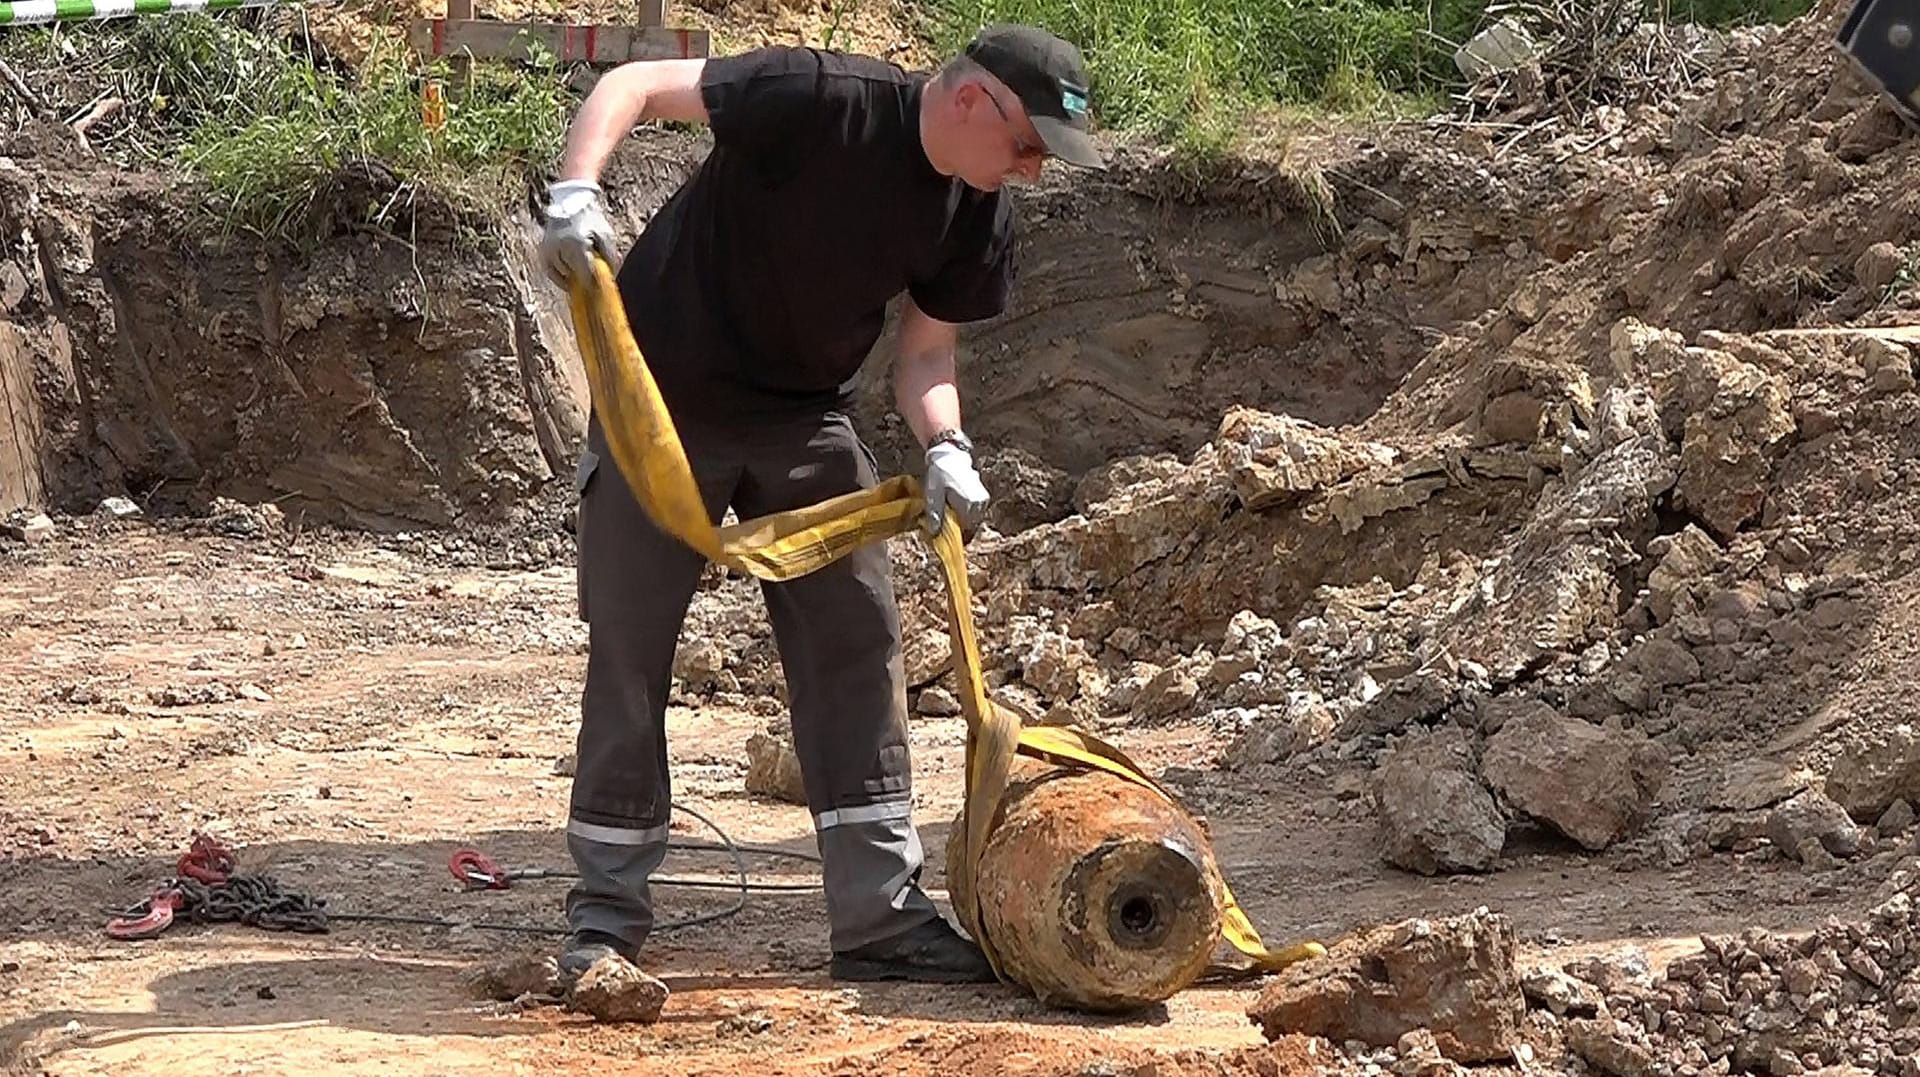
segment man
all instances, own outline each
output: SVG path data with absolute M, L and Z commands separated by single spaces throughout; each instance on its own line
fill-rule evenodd
M 732 506 L 742 519 L 799 507 L 877 483 L 876 463 L 846 418 L 851 381 L 881 333 L 887 304 L 904 292 L 892 375 L 896 405 L 925 450 L 926 526 L 937 531 L 949 506 L 970 529 L 989 503 L 963 430 L 953 368 L 957 326 L 1001 313 L 1011 281 L 1011 220 L 1004 182 L 1036 179 L 1046 156 L 1103 167 L 1087 134 L 1088 80 L 1077 48 L 1036 28 L 994 26 L 934 75 L 910 74 L 876 59 L 799 48 L 770 48 L 728 58 L 624 64 L 601 79 L 573 123 L 540 249 L 549 272 L 563 282 L 614 250 L 596 179 L 611 150 L 643 119 L 708 123 L 715 139 L 709 158 L 652 220 L 619 267 L 618 287 L 637 343 L 661 387 L 713 519 Z M 821 854 L 835 979 L 989 983 L 994 976 L 980 949 L 946 924 L 918 884 L 924 854 L 913 823 L 899 626 L 885 545 L 873 544 L 807 577 L 762 587 L 789 693 L 795 740 Z M 581 604 L 591 637 L 567 840 L 581 877 L 566 899 L 571 932 L 561 963 L 570 976 L 612 952 L 634 960 L 654 921 L 647 879 L 664 859 L 671 798 L 663 719 L 674 649 L 703 561 L 650 523 L 613 467 L 596 419 L 578 472 Z

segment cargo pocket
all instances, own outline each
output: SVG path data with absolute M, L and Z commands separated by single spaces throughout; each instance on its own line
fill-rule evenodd
M 861 469 L 856 468 L 856 482 L 860 488 L 870 488 L 879 484 L 881 470 L 879 462 L 873 450 L 859 434 L 849 417 L 839 412 L 829 412 L 825 417 L 824 427 L 832 438 L 850 443 L 864 463 L 864 474 L 859 473 Z
M 585 494 L 601 459 L 593 450 L 583 448 L 576 472 L 575 482 L 577 501 L 575 513 L 576 561 L 576 585 L 578 616 L 582 622 L 588 621 L 585 575 L 588 512 L 585 503 Z

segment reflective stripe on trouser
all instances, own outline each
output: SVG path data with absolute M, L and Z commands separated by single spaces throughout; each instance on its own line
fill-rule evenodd
M 817 839 L 823 862 L 823 880 L 831 927 L 831 947 L 843 952 L 884 938 L 939 915 L 917 883 L 923 863 L 923 849 L 906 800 L 840 809 L 816 815 Z M 837 815 L 841 821 L 822 821 Z M 882 810 L 867 815 L 867 808 Z
M 571 821 L 567 833 L 568 848 L 581 879 L 567 893 L 566 909 L 569 925 L 575 930 L 591 929 L 639 944 L 651 933 L 655 920 L 647 879 L 660 867 L 666 854 L 667 826 L 631 831 Z
M 905 733 L 906 695 L 886 544 L 873 544 L 803 578 L 761 586 L 788 688 L 795 742 L 810 806 L 817 817 L 832 946 L 847 950 L 914 927 L 937 913 L 918 886 L 923 851 L 909 819 L 910 766 Z M 666 826 L 671 796 L 664 728 L 665 704 L 676 640 L 703 566 L 699 556 L 651 524 L 608 459 L 598 422 L 592 422 L 579 476 L 580 604 L 589 626 L 589 655 L 570 814 L 569 847 L 582 878 L 567 899 L 571 925 L 606 930 L 639 945 L 654 921 L 644 879 L 659 865 L 665 850 L 624 840 Z M 808 505 L 878 482 L 876 465 L 844 416 L 832 414 L 802 423 L 764 424 L 726 433 L 682 423 L 681 438 L 712 519 L 718 520 L 730 503 L 743 519 Z

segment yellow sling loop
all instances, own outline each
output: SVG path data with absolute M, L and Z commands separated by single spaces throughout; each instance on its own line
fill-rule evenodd
M 616 466 L 653 522 L 710 560 L 764 580 L 784 581 L 808 574 L 867 544 L 910 532 L 922 533 L 923 499 L 919 480 L 905 475 L 812 506 L 716 527 L 710 521 L 673 422 L 631 333 L 609 266 L 595 255 L 593 277 L 570 286 L 570 304 L 594 407 Z M 1173 798 L 1119 750 L 1084 733 L 1060 727 L 1021 728 L 1018 716 L 988 699 L 982 677 L 959 521 L 949 512 L 947 524 L 930 541 L 944 571 L 959 701 L 968 727 L 963 814 L 964 872 L 949 881 L 953 905 L 1001 978 L 1007 977 L 980 923 L 972 876 L 997 814 L 1016 752 L 1060 765 L 1101 769 Z M 1316 942 L 1302 942 L 1277 952 L 1269 951 L 1222 879 L 1224 938 L 1260 971 L 1271 971 L 1326 950 Z

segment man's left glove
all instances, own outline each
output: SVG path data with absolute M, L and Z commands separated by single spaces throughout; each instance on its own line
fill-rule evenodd
M 601 187 L 589 180 L 566 180 L 551 184 L 545 227 L 539 246 L 539 257 L 545 271 L 563 287 L 576 274 L 584 279 L 592 273 L 591 255 L 597 251 L 611 264 L 615 258 L 613 231 L 600 206 Z
M 945 518 L 945 509 L 950 505 L 959 516 L 965 529 L 971 530 L 983 522 L 989 501 L 989 495 L 974 465 L 969 446 L 950 440 L 938 440 L 926 452 L 927 466 L 925 484 L 927 527 L 930 534 L 938 535 Z

